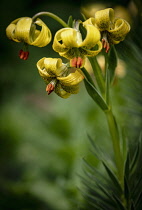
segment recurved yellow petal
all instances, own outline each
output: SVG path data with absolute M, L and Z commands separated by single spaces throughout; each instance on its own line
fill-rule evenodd
M 19 42 L 21 42 L 16 38 L 15 37 L 15 31 L 16 25 L 20 18 L 19 18 L 15 20 L 10 23 L 6 29 L 6 34 L 8 38 L 14 41 Z
M 62 88 L 68 93 L 73 94 L 77 94 L 79 91 L 79 85 L 67 86 L 63 86 L 62 84 Z
M 66 77 L 57 77 L 57 78 L 63 86 L 73 86 L 78 84 L 84 79 L 83 72 L 82 74 L 81 70 L 77 69 L 79 70 L 77 70 L 73 73 L 71 73 Z
M 53 43 L 53 49 L 57 52 L 64 52 L 68 51 L 68 48 L 78 46 L 76 42 L 76 34 L 77 34 L 76 30 L 75 30 L 71 28 L 63 28 L 56 32 Z
M 80 45 L 80 47 L 84 47 L 84 46 L 88 49 L 89 49 L 95 46 L 100 40 L 101 36 L 99 31 L 96 27 L 92 25 L 87 24 L 83 26 L 86 28 L 87 34 L 84 40 Z
M 46 58 L 45 57 L 41 59 L 37 62 L 37 66 L 40 76 L 44 79 L 48 79 L 49 77 L 49 79 L 53 77 L 47 72 L 47 71 L 45 67 L 45 65 L 44 61 Z
M 108 30 L 111 34 L 111 39 L 113 40 L 111 40 L 113 43 L 122 41 L 122 39 L 123 41 L 126 35 L 130 30 L 130 26 L 127 21 L 126 21 L 123 19 L 116 19 L 114 23 L 114 29 Z
M 30 44 L 30 31 L 32 23 L 32 18 L 26 17 L 22 17 L 24 18 L 20 18 L 16 25 L 14 33 L 14 37 L 21 42 L 24 42 Z
M 44 63 L 47 73 L 52 76 L 60 76 L 62 70 L 61 65 L 62 67 L 62 60 L 59 58 L 45 58 L 44 61 Z
M 98 49 L 96 50 L 90 50 L 86 49 L 86 56 L 92 56 L 90 57 L 95 56 L 102 50 L 102 42 L 100 41 L 96 44 L 98 45 Z
M 54 90 L 57 95 L 63 98 L 67 98 L 72 94 L 67 92 L 62 88 L 62 87 L 60 83 L 58 83 L 55 88 L 55 90 Z
M 95 18 L 92 17 L 83 22 L 83 25 L 90 24 L 91 25 L 95 25 Z
M 61 32 L 61 39 L 65 46 L 69 48 L 78 47 L 78 43 L 81 43 L 79 42 L 83 40 L 81 40 L 77 39 L 81 37 L 78 36 L 78 33 L 79 33 L 80 36 L 80 32 L 77 32 L 78 31 L 72 28 L 68 29 L 70 30 L 65 30 Z
M 108 8 L 106 9 L 97 11 L 95 14 L 95 21 L 96 25 L 99 29 L 100 31 L 109 30 L 113 21 L 114 21 L 114 10 L 112 8 Z
M 75 48 L 71 48 L 69 49 L 64 52 L 59 52 L 59 55 L 68 59 L 72 59 L 72 58 L 76 57 L 76 53 Z
M 38 18 L 35 22 L 35 24 L 41 27 L 41 31 L 40 31 L 36 29 L 35 30 L 34 34 L 32 31 L 31 33 L 32 37 L 31 35 L 31 42 L 30 44 L 35 46 L 42 47 L 46 46 L 50 42 L 52 37 L 51 32 L 44 22 L 40 19 Z

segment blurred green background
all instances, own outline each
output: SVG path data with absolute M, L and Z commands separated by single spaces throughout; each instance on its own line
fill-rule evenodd
M 1 93 L 0 116 L 0 210 L 66 210 L 79 209 L 82 201 L 82 197 L 80 191 L 82 188 L 81 179 L 79 175 L 83 174 L 82 169 L 83 162 L 82 158 L 84 157 L 94 164 L 98 164 L 92 158 L 90 154 L 90 144 L 87 137 L 87 133 L 91 134 L 96 141 L 111 154 L 111 146 L 107 143 L 109 136 L 104 114 L 101 111 L 88 95 L 82 81 L 79 94 L 73 95 L 67 99 L 58 98 L 53 92 L 49 97 L 45 90 L 45 85 L 38 73 L 36 66 L 36 62 L 43 57 L 58 57 L 58 54 L 52 51 L 52 43 L 43 48 L 29 47 L 30 53 L 29 59 L 25 61 L 18 59 L 18 52 L 22 47 L 21 43 L 15 43 L 7 39 L 4 31 L 10 22 L 19 17 L 27 16 L 31 17 L 38 12 L 43 11 L 47 11 L 52 12 L 59 16 L 66 21 L 71 14 L 75 20 L 81 18 L 80 8 L 88 3 L 100 4 L 101 1 L 83 1 L 79 0 L 53 1 L 46 0 L 37 1 L 30 0 L 20 1 L 14 0 L 9 2 L 5 1 L 1 1 L 0 6 L 1 14 L 0 29 L 0 45 L 1 53 L 0 60 L 1 68 L 0 85 Z M 136 138 L 141 127 L 141 100 L 139 96 L 141 92 L 141 57 L 138 57 L 141 52 L 141 47 L 138 40 L 134 38 L 137 33 L 141 34 L 139 27 L 139 14 L 130 10 L 130 1 L 114 0 L 116 1 L 105 1 L 105 5 L 111 7 L 122 6 L 129 11 L 130 20 L 135 22 L 133 32 L 129 35 L 128 40 L 121 44 L 117 47 L 120 58 L 125 60 L 126 77 L 117 80 L 111 93 L 114 107 L 114 111 L 121 126 L 126 128 L 129 135 L 132 140 Z M 53 35 L 61 26 L 49 17 L 42 18 L 51 30 Z M 132 42 L 133 53 L 130 44 Z M 135 67 L 135 75 L 132 73 Z

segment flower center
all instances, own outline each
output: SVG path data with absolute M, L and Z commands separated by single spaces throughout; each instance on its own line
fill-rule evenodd
M 46 87 L 46 91 L 48 94 L 48 95 L 52 93 L 54 91 L 56 83 L 57 82 L 56 79 L 53 79 Z
M 22 48 L 19 52 L 19 58 L 25 60 L 27 60 L 29 56 L 28 45 L 25 43 L 24 42 L 23 49 Z
M 70 63 L 71 67 L 80 68 L 82 67 L 83 63 L 83 59 L 80 57 L 73 57 L 75 58 L 71 59 Z
M 107 54 L 110 48 L 110 45 L 108 41 L 107 34 L 106 32 L 103 32 L 102 39 L 102 44 L 104 49 L 106 49 L 106 52 Z
M 19 52 L 19 58 L 25 60 L 27 60 L 29 56 L 29 51 L 23 51 L 22 48 Z

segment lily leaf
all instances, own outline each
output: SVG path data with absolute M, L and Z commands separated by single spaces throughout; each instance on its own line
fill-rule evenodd
M 68 21 L 67 23 L 69 27 L 72 27 L 73 25 L 73 20 L 72 16 L 69 16 Z
M 118 210 L 126 210 L 124 206 L 123 207 L 122 203 L 119 198 L 115 195 L 113 196 L 117 204 Z
M 104 162 L 102 162 L 109 176 L 111 181 L 112 181 L 115 186 L 117 190 L 121 195 L 122 191 L 120 184 L 119 183 L 119 182 L 114 174 Z
M 109 109 L 106 103 L 95 87 L 96 86 L 93 86 L 85 77 L 84 81 L 86 89 L 88 93 L 91 97 L 98 105 L 103 111 L 107 111 Z
M 113 80 L 115 72 L 115 70 L 117 66 L 117 55 L 114 45 L 112 45 L 112 46 L 109 53 L 108 58 L 108 67 L 110 74 L 110 82 Z
M 93 82 L 92 78 L 86 69 L 84 67 L 82 68 L 81 69 L 85 76 L 88 81 L 94 86 L 95 86 L 94 82 Z

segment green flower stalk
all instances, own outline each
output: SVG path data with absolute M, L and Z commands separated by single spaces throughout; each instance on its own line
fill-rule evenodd
M 124 197 L 125 182 L 124 177 L 124 167 L 126 159 L 123 155 L 120 140 L 120 136 L 118 126 L 113 113 L 110 101 L 110 95 L 109 91 L 111 82 L 112 81 L 117 63 L 117 58 L 114 46 L 110 47 L 112 45 L 117 44 L 124 40 L 127 34 L 130 30 L 130 25 L 123 19 L 114 17 L 114 11 L 111 7 L 103 10 L 97 11 L 94 18 L 93 17 L 88 19 L 83 22 L 81 20 L 75 21 L 70 18 L 67 25 L 62 19 L 50 12 L 40 12 L 33 16 L 33 18 L 25 17 L 19 18 L 11 22 L 11 23 L 6 29 L 6 34 L 8 38 L 16 42 L 20 42 L 24 43 L 25 50 L 20 50 L 19 55 L 20 59 L 26 60 L 29 54 L 28 49 L 28 45 L 31 45 L 39 47 L 43 47 L 49 44 L 52 38 L 51 31 L 41 19 L 39 19 L 39 16 L 48 16 L 52 18 L 62 25 L 62 28 L 57 31 L 53 39 L 53 50 L 58 53 L 62 57 L 68 60 L 64 63 L 61 58 L 50 58 L 42 57 L 37 63 L 37 67 L 39 74 L 45 82 L 48 95 L 54 92 L 61 98 L 67 98 L 73 94 L 78 94 L 80 84 L 84 79 L 85 86 L 88 93 L 94 101 L 102 110 L 105 113 L 108 125 L 111 141 L 113 147 L 115 167 L 115 174 L 118 181 L 117 186 L 120 185 L 121 190 L 121 195 L 120 199 L 122 203 L 122 206 L 125 206 L 126 201 Z M 105 59 L 105 72 L 103 72 L 97 61 L 96 55 L 98 55 L 101 51 Z M 86 59 L 87 57 L 95 75 L 90 74 L 84 67 Z M 116 184 L 116 179 L 105 164 L 104 165 L 112 178 Z M 37 26 L 41 26 L 41 30 L 37 29 Z M 105 48 L 106 53 L 101 49 Z

